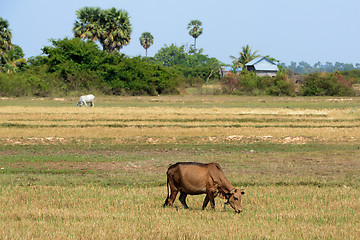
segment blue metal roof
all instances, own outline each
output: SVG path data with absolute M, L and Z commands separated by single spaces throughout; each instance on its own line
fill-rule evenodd
M 263 57 L 259 57 L 246 64 L 246 66 L 254 66 L 255 70 L 266 71 L 278 71 L 278 68 L 276 64 L 268 59 L 269 58 Z
M 233 70 L 234 69 L 230 66 L 224 66 L 224 71 L 228 72 Z M 242 68 L 240 67 L 235 70 L 238 72 L 242 71 Z

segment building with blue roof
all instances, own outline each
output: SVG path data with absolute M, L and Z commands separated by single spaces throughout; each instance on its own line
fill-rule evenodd
M 245 65 L 247 70 L 255 72 L 257 76 L 270 76 L 272 77 L 277 75 L 278 70 L 279 70 L 277 65 L 266 57 L 260 57 L 253 60 Z
M 229 66 L 221 66 L 219 73 L 220 77 L 221 80 L 224 76 L 225 76 L 232 72 L 233 72 L 233 71 L 233 67 Z M 242 69 L 241 67 L 238 67 L 234 72 L 239 73 L 243 70 Z

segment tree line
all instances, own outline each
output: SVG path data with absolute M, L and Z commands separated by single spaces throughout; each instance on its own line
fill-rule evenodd
M 220 66 L 220 61 L 203 54 L 203 49 L 197 50 L 192 46 L 189 50 L 186 46 L 166 45 L 152 58 L 144 57 L 129 57 L 119 52 L 123 47 L 129 44 L 131 38 L 132 28 L 127 11 L 112 8 L 104 10 L 96 7 L 85 7 L 76 11 L 77 18 L 73 26 L 74 38 L 51 40 L 52 46 L 43 47 L 41 56 L 31 57 L 22 64 L 15 65 L 8 57 L 13 50 L 18 52 L 16 59 L 23 58 L 23 54 L 21 48 L 11 43 L 11 33 L 8 22 L 1 18 L 0 43 L 2 54 L 0 60 L 0 94 L 17 96 L 30 95 L 46 96 L 55 95 L 67 95 L 73 92 L 85 92 L 89 91 L 107 94 L 128 94 L 133 95 L 146 94 L 153 95 L 179 92 L 181 88 L 199 83 L 203 80 L 218 77 L 217 70 Z M 202 33 L 201 22 L 197 20 L 189 23 L 188 27 L 190 35 L 196 39 Z M 150 32 L 144 32 L 139 39 L 141 45 L 146 51 L 153 43 L 154 39 Z M 96 42 L 100 43 L 101 51 Z
M 303 61 L 302 61 L 298 63 L 292 61 L 289 65 L 284 64 L 286 63 L 282 63 L 279 65 L 285 69 L 287 69 L 291 72 L 299 74 L 308 74 L 316 72 L 327 72 L 329 73 L 337 71 L 339 72 L 342 71 L 347 71 L 360 70 L 360 64 L 358 63 L 354 64 L 348 63 L 343 63 L 337 62 L 334 64 L 330 62 L 326 62 L 325 64 L 318 62 L 312 65 Z
M 206 78 L 216 78 L 216 73 L 214 69 L 218 68 L 219 62 L 215 59 L 199 53 L 189 53 L 184 46 L 179 47 L 175 45 L 165 46 L 153 58 L 139 57 L 129 57 L 118 52 L 110 53 L 100 50 L 98 45 L 91 41 L 84 41 L 79 38 L 51 40 L 52 46 L 47 46 L 42 49 L 43 55 L 29 58 L 27 64 L 19 67 L 17 71 L 9 73 L 0 72 L 0 95 L 7 96 L 18 96 L 35 95 L 39 96 L 68 95 L 74 92 L 89 92 L 119 95 L 137 95 L 146 94 L 150 95 L 167 94 L 178 94 L 180 89 Z

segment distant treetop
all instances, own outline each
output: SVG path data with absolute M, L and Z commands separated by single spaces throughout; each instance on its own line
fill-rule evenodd
M 74 24 L 73 32 L 75 37 L 85 38 L 94 41 L 98 40 L 102 46 L 104 51 L 109 52 L 119 51 L 124 46 L 128 45 L 131 39 L 132 28 L 127 11 L 114 8 L 103 10 L 97 7 L 85 7 L 76 11 L 77 18 L 78 18 Z

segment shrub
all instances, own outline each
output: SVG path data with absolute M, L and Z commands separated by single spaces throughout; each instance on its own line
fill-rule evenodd
M 9 74 L 0 74 L 0 95 L 5 96 L 17 96 L 15 97 L 24 96 L 38 96 L 45 97 L 50 95 L 54 90 L 56 80 L 53 76 L 44 72 L 41 68 L 37 68 L 37 71 L 35 72 L 31 70 L 24 72 L 15 73 Z
M 265 77 L 264 79 L 264 83 L 265 91 L 268 95 L 281 96 L 283 95 L 288 96 L 295 96 L 295 84 L 291 81 L 288 78 L 286 74 L 278 74 L 277 76 L 273 77 Z
M 103 80 L 112 92 L 112 94 L 119 95 L 124 93 L 124 90 L 127 94 L 138 95 L 142 94 L 155 95 L 169 93 L 175 93 L 178 83 L 173 79 L 176 79 L 176 72 L 169 68 L 153 63 L 149 63 L 139 57 L 137 58 L 123 58 L 119 64 L 115 65 L 106 65 L 101 74 Z
M 353 83 L 360 83 L 360 70 L 351 70 L 349 71 L 341 71 L 340 74 L 344 76 L 347 80 L 353 81 Z
M 21 96 L 28 95 L 30 87 L 26 81 L 26 79 L 21 77 L 20 75 L 16 75 L 15 73 L 9 74 L 5 74 L 0 72 L 0 95 L 3 96 Z
M 239 87 L 240 81 L 240 77 L 238 74 L 230 73 L 224 77 L 221 82 L 221 85 L 224 93 L 234 93 Z
M 353 80 L 346 80 L 345 77 L 338 73 L 313 73 L 304 78 L 304 83 L 302 91 L 302 95 L 307 96 L 349 96 L 354 95 L 354 91 L 352 87 Z
M 242 72 L 241 74 L 237 74 L 231 73 L 224 77 L 222 84 L 224 93 L 244 94 L 255 95 L 265 94 L 278 96 L 282 95 L 293 96 L 295 95 L 295 87 L 293 83 L 289 80 L 285 74 L 279 74 L 275 77 L 264 76 L 264 77 L 257 76 L 254 72 Z
M 261 77 L 258 77 L 254 72 L 250 72 L 247 71 L 243 72 L 239 75 L 239 91 L 246 93 L 253 93 L 253 92 L 263 88 L 262 84 L 261 83 Z

